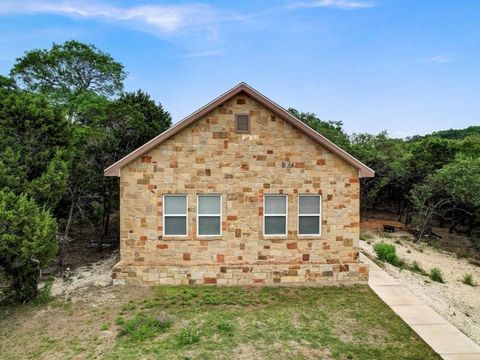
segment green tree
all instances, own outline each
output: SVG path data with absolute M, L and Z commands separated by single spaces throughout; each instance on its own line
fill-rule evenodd
M 105 96 L 113 96 L 121 92 L 126 74 L 123 65 L 113 59 L 112 56 L 100 50 L 93 45 L 71 40 L 61 44 L 53 44 L 50 49 L 38 49 L 27 51 L 23 57 L 17 59 L 9 74 L 16 79 L 19 84 L 30 91 L 39 92 L 50 95 L 53 100 L 67 104 L 82 93 L 89 92 Z
M 421 239 L 424 234 L 431 231 L 432 221 L 435 216 L 444 217 L 449 216 L 453 221 L 457 211 L 466 214 L 471 220 L 471 228 L 480 208 L 480 183 L 479 179 L 480 169 L 480 158 L 475 158 L 459 156 L 455 160 L 428 176 L 425 182 L 417 184 L 412 190 L 410 196 L 416 211 L 419 228 L 417 239 Z
M 16 300 L 22 302 L 34 299 L 38 293 L 37 287 L 41 269 L 48 265 L 54 257 L 57 249 L 56 237 L 57 223 L 48 210 L 41 209 L 33 200 L 24 195 L 16 196 L 12 191 L 0 190 L 0 269 L 8 276 Z
M 299 111 L 293 108 L 289 108 L 288 111 L 294 116 L 316 131 L 321 134 L 334 143 L 339 146 L 344 150 L 349 151 L 350 147 L 350 143 L 348 135 L 344 132 L 343 127 L 343 123 L 340 121 L 324 121 L 317 117 L 317 115 L 313 113 Z

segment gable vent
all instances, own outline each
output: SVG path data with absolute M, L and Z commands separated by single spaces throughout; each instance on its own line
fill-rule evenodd
M 237 114 L 235 118 L 235 131 L 238 133 L 250 133 L 250 119 L 249 115 L 243 114 Z

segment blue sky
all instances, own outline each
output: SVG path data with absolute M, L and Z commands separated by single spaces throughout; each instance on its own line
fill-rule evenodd
M 241 81 L 246 82 L 281 105 L 315 113 L 325 120 L 342 120 L 348 132 L 379 132 L 385 129 L 393 136 L 400 137 L 451 128 L 460 128 L 480 124 L 480 1 L 416 0 L 328 0 L 156 2 L 147 0 L 129 1 L 18 1 L 0 0 L 0 74 L 7 74 L 15 60 L 28 49 L 50 47 L 52 42 L 60 43 L 72 39 L 90 43 L 111 54 L 126 67 L 129 74 L 126 84 L 126 90 L 143 89 L 170 111 L 176 122 Z

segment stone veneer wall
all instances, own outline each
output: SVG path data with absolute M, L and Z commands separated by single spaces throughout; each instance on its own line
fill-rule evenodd
M 121 261 L 114 267 L 113 279 L 118 284 L 245 284 L 363 282 L 368 280 L 368 267 L 358 261 L 359 215 L 359 171 L 248 96 L 239 94 L 122 169 L 120 183 L 121 227 Z M 196 235 L 196 195 L 203 193 L 222 194 L 222 236 L 203 238 Z M 162 195 L 171 193 L 188 194 L 188 236 L 184 238 L 163 236 Z M 297 194 L 322 194 L 322 236 L 297 236 Z M 263 195 L 268 194 L 288 194 L 288 236 L 263 236 Z M 251 114 L 251 134 L 238 134 L 234 132 L 235 113 Z

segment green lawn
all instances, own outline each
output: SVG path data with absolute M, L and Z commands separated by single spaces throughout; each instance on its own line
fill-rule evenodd
M 84 299 L 67 302 L 57 301 L 41 306 L 26 306 L 0 311 L 0 359 L 41 358 L 66 358 L 138 359 L 309 359 L 439 359 L 439 357 L 366 286 L 313 288 L 301 287 L 234 288 L 230 287 L 161 287 L 152 289 L 110 288 L 97 297 L 91 291 Z

